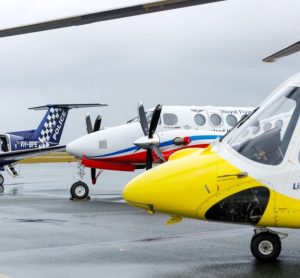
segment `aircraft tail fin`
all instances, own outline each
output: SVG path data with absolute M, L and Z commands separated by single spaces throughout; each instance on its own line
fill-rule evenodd
M 54 106 L 49 106 L 47 111 L 44 117 L 33 135 L 33 139 L 40 142 L 40 146 L 43 147 L 47 147 L 57 145 L 59 144 L 64 127 L 68 114 L 69 109 L 67 108 L 58 108 Z
M 36 130 L 33 135 L 33 139 L 40 142 L 41 147 L 46 147 L 58 145 L 60 141 L 69 110 L 75 108 L 81 108 L 103 106 L 108 106 L 105 104 L 98 103 L 94 104 L 58 104 L 42 106 L 29 108 L 29 109 L 34 110 L 47 110 L 46 114 Z

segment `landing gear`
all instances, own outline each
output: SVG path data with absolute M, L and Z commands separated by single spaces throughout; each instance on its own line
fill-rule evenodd
M 3 175 L 0 174 L 0 193 L 3 193 L 4 192 L 4 188 L 3 183 L 4 185 L 4 179 Z
M 280 254 L 281 250 L 281 238 L 283 238 L 287 236 L 287 234 L 272 231 L 268 229 L 256 229 L 253 237 L 251 243 L 251 251 L 253 255 L 258 261 L 263 262 L 272 262 L 276 260 Z
M 0 174 L 0 185 L 3 185 L 4 183 L 4 179 L 3 175 Z
M 85 174 L 85 170 L 83 165 L 79 162 L 78 167 L 78 169 L 79 181 L 76 182 L 72 185 L 70 189 L 70 193 L 71 195 L 70 200 L 90 200 L 89 193 L 89 188 L 86 183 L 82 182 L 83 178 Z
M 75 183 L 74 183 L 71 188 L 70 191 L 71 196 L 71 200 L 79 200 L 88 199 L 89 201 L 90 197 L 88 195 L 89 193 L 89 189 L 87 185 L 83 182 L 79 181 Z

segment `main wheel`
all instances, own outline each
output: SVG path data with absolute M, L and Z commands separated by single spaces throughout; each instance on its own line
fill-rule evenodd
M 281 241 L 278 235 L 268 232 L 263 232 L 253 236 L 251 243 L 251 251 L 253 255 L 258 261 L 265 262 L 272 262 L 276 260 L 280 254 L 281 250 Z
M 4 186 L 2 185 L 0 185 L 0 193 L 3 193 L 4 191 Z
M 0 185 L 3 185 L 4 183 L 4 179 L 3 175 L 0 175 Z
M 70 191 L 71 196 L 75 199 L 83 199 L 87 198 L 89 193 L 89 189 L 87 185 L 83 182 L 79 181 L 75 183 L 74 183 L 71 188 Z

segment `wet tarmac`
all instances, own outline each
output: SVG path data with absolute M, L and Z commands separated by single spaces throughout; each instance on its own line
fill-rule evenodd
M 300 252 L 299 230 L 287 230 L 289 237 L 283 240 L 283 249 L 279 261 L 272 264 L 258 264 L 252 256 L 249 247 L 253 231 L 252 227 L 195 221 L 187 219 L 177 225 L 165 226 L 168 217 L 164 215 L 151 216 L 144 212 L 128 206 L 121 200 L 120 195 L 123 186 L 133 175 L 126 173 L 104 173 L 101 182 L 91 190 L 92 201 L 69 201 L 69 186 L 75 181 L 76 163 L 49 165 L 23 165 L 21 171 L 23 178 L 14 179 L 6 177 L 6 191 L 0 198 L 0 221 L 1 225 L 0 248 L 0 277 L 22 278 L 61 277 L 137 277 L 245 277 L 300 277 Z

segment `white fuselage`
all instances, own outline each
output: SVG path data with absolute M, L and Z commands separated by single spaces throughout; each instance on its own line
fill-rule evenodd
M 163 152 L 168 152 L 167 158 L 174 151 L 187 147 L 205 147 L 221 137 L 226 133 L 243 117 L 252 112 L 254 108 L 246 107 L 226 107 L 204 106 L 163 106 L 159 123 L 155 134 L 159 139 L 160 147 Z M 142 138 L 144 135 L 138 118 L 135 118 L 126 124 L 118 126 L 106 128 L 99 131 L 82 137 L 68 144 L 67 149 L 68 152 L 80 158 L 84 156 L 89 159 L 117 162 L 139 164 L 144 163 L 144 158 L 145 150 L 141 149 L 134 145 L 137 140 Z M 174 139 L 188 138 L 188 144 L 174 144 Z M 146 112 L 147 118 L 151 118 L 152 108 Z

